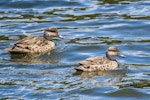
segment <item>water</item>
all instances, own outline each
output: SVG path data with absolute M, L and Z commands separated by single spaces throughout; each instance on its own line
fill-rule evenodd
M 150 45 L 150 27 L 150 0 L 7 0 L 1 0 L 0 3 L 0 75 L 0 100 L 21 100 L 30 99 L 34 100 L 38 99 L 45 100 L 45 99 L 52 100 L 119 100 L 135 100 L 139 99 L 144 100 L 148 100 L 150 96 Z M 25 37 L 26 36 L 34 36 L 43 34 L 43 30 L 48 27 L 58 27 L 59 33 L 64 39 L 56 41 L 58 46 L 55 51 L 36 58 L 20 58 L 12 56 L 6 51 L 4 49 L 12 46 L 16 41 Z M 76 72 L 73 68 L 77 62 L 81 61 L 89 57 L 94 56 L 105 55 L 105 49 L 110 46 L 115 46 L 119 47 L 121 52 L 127 56 L 126 58 L 117 58 L 121 65 L 119 70 L 115 71 L 85 73 Z

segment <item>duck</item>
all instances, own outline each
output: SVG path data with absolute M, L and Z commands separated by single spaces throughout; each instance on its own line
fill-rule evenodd
M 115 57 L 118 56 L 125 58 L 126 56 L 121 54 L 118 48 L 114 46 L 111 46 L 107 48 L 106 52 L 106 56 L 102 57 L 104 56 L 100 56 L 92 57 L 88 58 L 83 61 L 79 62 L 77 66 L 73 68 L 76 70 L 79 71 L 87 72 L 102 71 L 113 70 L 117 70 L 119 68 L 119 64 L 117 60 L 116 61 Z
M 53 38 L 56 37 L 60 36 L 58 35 L 58 31 L 57 28 L 53 28 L 49 27 L 50 28 L 46 28 L 44 31 L 44 35 L 42 36 L 30 36 L 23 38 L 25 39 L 20 40 L 15 43 L 14 44 L 12 48 L 8 48 L 4 49 L 6 50 L 11 54 L 38 54 L 47 52 L 51 51 L 55 49 L 55 43 L 53 42 Z

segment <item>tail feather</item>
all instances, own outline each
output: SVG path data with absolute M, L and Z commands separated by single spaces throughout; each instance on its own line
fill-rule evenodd
M 10 52 L 11 51 L 13 50 L 10 48 L 5 48 L 5 50 Z
M 26 52 L 23 52 L 18 50 L 14 50 L 11 48 L 5 48 L 5 50 L 12 54 L 26 54 Z

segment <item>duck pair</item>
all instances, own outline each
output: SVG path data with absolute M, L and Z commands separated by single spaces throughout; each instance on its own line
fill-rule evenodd
M 10 52 L 12 54 L 38 54 L 53 51 L 51 50 L 55 49 L 55 43 L 52 41 L 53 37 L 58 37 L 58 32 L 56 28 L 46 28 L 44 32 L 44 36 L 30 36 L 16 42 L 12 48 L 7 48 L 6 50 Z M 88 72 L 97 71 L 112 70 L 114 70 L 118 69 L 119 65 L 116 59 L 114 58 L 117 56 L 126 57 L 122 55 L 121 56 L 119 49 L 117 47 L 111 46 L 106 51 L 106 57 L 102 57 L 100 56 L 96 57 L 92 57 L 88 58 L 87 59 L 83 61 L 78 63 L 78 66 L 74 67 L 77 71 L 84 71 Z

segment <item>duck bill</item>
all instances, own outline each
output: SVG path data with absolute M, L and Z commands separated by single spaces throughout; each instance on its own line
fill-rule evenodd
M 124 58 L 127 56 L 121 54 L 121 55 L 118 56 Z
M 64 39 L 63 38 L 63 36 L 59 35 L 58 34 L 58 38 Z
M 53 37 L 53 40 L 59 40 L 63 39 L 63 37 L 59 35 L 57 37 Z

